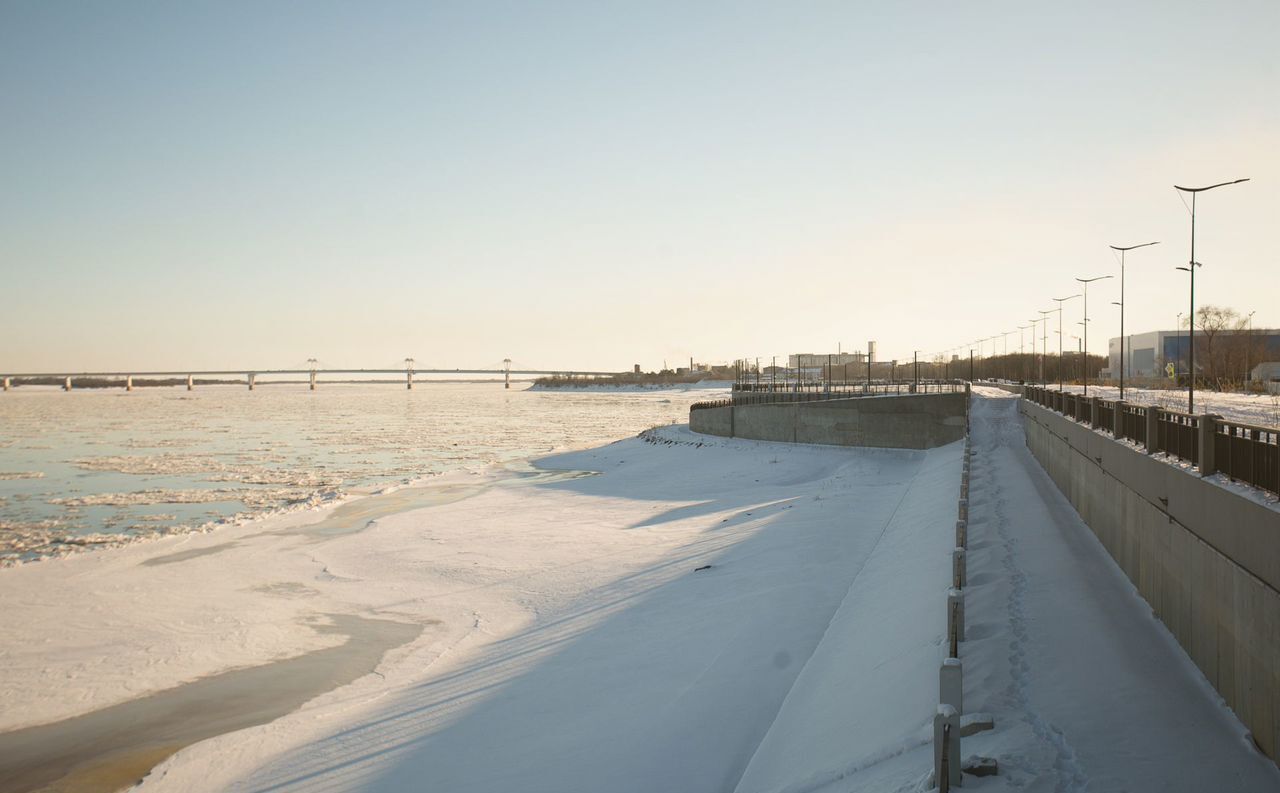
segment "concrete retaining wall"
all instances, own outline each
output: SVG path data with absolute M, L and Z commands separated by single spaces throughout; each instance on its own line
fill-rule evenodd
M 693 410 L 689 413 L 692 431 L 713 435 L 761 440 L 849 446 L 924 449 L 946 445 L 964 437 L 967 394 L 945 393 L 840 399 L 814 402 L 744 405 Z
M 1038 405 L 1020 399 L 1028 447 L 1203 673 L 1252 732 L 1257 745 L 1273 760 L 1280 759 L 1280 512 L 1112 439 Z

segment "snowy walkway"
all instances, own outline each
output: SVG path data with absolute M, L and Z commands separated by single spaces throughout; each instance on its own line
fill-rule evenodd
M 971 525 L 967 601 L 969 635 L 963 649 L 966 710 L 993 712 L 997 730 L 965 741 L 964 753 L 998 757 L 1000 777 L 966 781 L 966 788 L 1062 791 L 1280 791 L 1280 771 L 1251 745 L 1242 725 L 1225 706 L 1028 451 L 1017 412 L 1017 400 L 986 390 L 974 399 L 972 417 Z

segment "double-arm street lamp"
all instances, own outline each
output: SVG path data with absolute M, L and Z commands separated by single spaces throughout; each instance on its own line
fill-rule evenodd
M 1176 190 L 1183 192 L 1190 193 L 1192 198 L 1191 213 L 1191 250 L 1189 260 L 1189 265 L 1186 269 L 1190 274 L 1190 298 L 1189 363 L 1188 414 L 1194 412 L 1194 385 L 1195 381 L 1194 362 L 1194 325 L 1195 307 L 1194 298 L 1195 268 L 1200 265 L 1196 264 L 1195 249 L 1195 220 L 1196 200 L 1198 193 L 1224 186 L 1237 184 L 1248 181 L 1248 177 L 1232 181 L 1215 184 L 1203 187 L 1192 188 L 1174 185 Z
M 1053 298 L 1058 304 L 1058 323 L 1059 351 L 1058 367 L 1060 392 L 1064 390 L 1063 365 L 1062 330 L 1062 315 L 1063 303 L 1068 300 L 1081 297 L 1081 293 L 1061 298 Z
M 1084 394 L 1087 398 L 1088 390 L 1088 381 L 1089 379 L 1087 369 L 1088 365 L 1086 360 L 1088 352 L 1087 339 L 1087 332 L 1089 320 L 1087 310 L 1087 288 L 1089 283 L 1100 280 L 1108 279 L 1114 276 L 1106 275 L 1087 279 L 1081 278 L 1074 279 L 1083 284 L 1084 310 L 1084 320 L 1082 324 L 1084 325 L 1082 348 L 1082 372 L 1084 383 Z
M 1127 360 L 1125 356 L 1124 304 L 1125 298 L 1125 255 L 1127 251 L 1158 244 L 1158 241 L 1129 246 L 1109 246 L 1114 250 L 1120 252 L 1121 274 L 1121 298 L 1118 304 L 1121 308 L 1120 339 L 1121 344 L 1120 351 L 1120 400 L 1124 400 L 1124 376 L 1127 365 Z

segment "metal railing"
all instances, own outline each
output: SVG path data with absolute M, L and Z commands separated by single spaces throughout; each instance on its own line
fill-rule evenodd
M 1238 423 L 1219 419 L 1215 420 L 1213 429 L 1214 461 L 1216 469 L 1234 480 L 1246 482 L 1270 491 L 1280 493 L 1280 454 L 1275 453 L 1280 449 L 1280 429 Z
M 813 390 L 768 390 L 764 388 L 756 389 L 754 384 L 740 383 L 735 385 L 730 398 L 692 403 L 689 410 L 697 410 L 720 407 L 801 402 L 816 402 L 874 396 L 950 393 L 964 393 L 968 385 L 962 381 L 923 381 L 917 384 L 908 382 L 839 383 L 823 384 L 824 388 Z
M 1025 399 L 1121 440 L 1128 440 L 1143 445 L 1148 453 L 1160 453 L 1194 464 L 1203 475 L 1222 473 L 1230 479 L 1280 494 L 1280 429 L 1229 421 L 1213 415 L 1194 415 L 1153 406 L 1141 406 L 1038 387 L 1026 386 L 1023 395 Z

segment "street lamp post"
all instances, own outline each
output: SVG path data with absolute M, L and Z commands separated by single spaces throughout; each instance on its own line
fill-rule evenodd
M 1124 377 L 1127 360 L 1125 356 L 1125 335 L 1124 312 L 1125 288 L 1125 253 L 1130 250 L 1159 244 L 1157 241 L 1137 245 L 1127 246 L 1109 246 L 1114 250 L 1120 252 L 1121 274 L 1121 299 L 1119 303 L 1121 310 L 1120 337 L 1121 345 L 1120 401 L 1124 399 Z
M 1086 279 L 1078 278 L 1074 279 L 1083 284 L 1084 331 L 1083 346 L 1083 352 L 1087 357 L 1087 332 L 1089 320 L 1087 310 L 1087 286 L 1092 282 L 1111 278 L 1113 276 L 1107 275 Z M 1082 372 L 1084 384 L 1084 394 L 1087 398 L 1088 392 L 1088 380 L 1087 365 L 1082 357 Z
M 1189 322 L 1191 326 L 1189 330 L 1189 372 L 1188 413 L 1194 413 L 1194 334 L 1193 330 L 1195 310 L 1194 292 L 1196 260 L 1195 253 L 1195 220 L 1196 200 L 1198 193 L 1224 186 L 1237 184 L 1248 181 L 1248 177 L 1232 181 L 1215 184 L 1203 187 L 1191 188 L 1174 185 L 1175 189 L 1182 192 L 1190 193 L 1192 198 L 1191 215 L 1191 239 L 1189 265 L 1186 269 L 1190 274 L 1190 303 Z
M 1041 365 L 1040 367 L 1042 387 L 1047 388 L 1047 373 L 1046 369 L 1047 363 L 1047 315 L 1054 312 L 1052 310 L 1037 310 L 1041 314 L 1042 328 Z
M 1247 317 L 1247 325 L 1245 351 L 1245 379 L 1246 391 L 1251 378 L 1250 359 L 1251 346 L 1253 342 L 1252 335 L 1252 318 L 1256 312 L 1256 311 L 1250 311 Z
M 1174 371 L 1175 387 L 1176 385 L 1176 377 L 1181 359 L 1180 341 L 1181 331 L 1181 320 L 1182 312 L 1178 312 L 1175 328 L 1176 335 L 1175 337 L 1178 341 L 1175 360 L 1174 363 Z
M 1057 313 L 1058 311 L 1058 325 L 1059 349 L 1058 370 L 1060 385 L 1059 391 L 1064 391 L 1063 368 L 1062 329 L 1062 317 L 1063 303 L 1068 300 L 1081 296 L 1080 293 L 1062 298 L 1053 298 L 1058 304 Z

